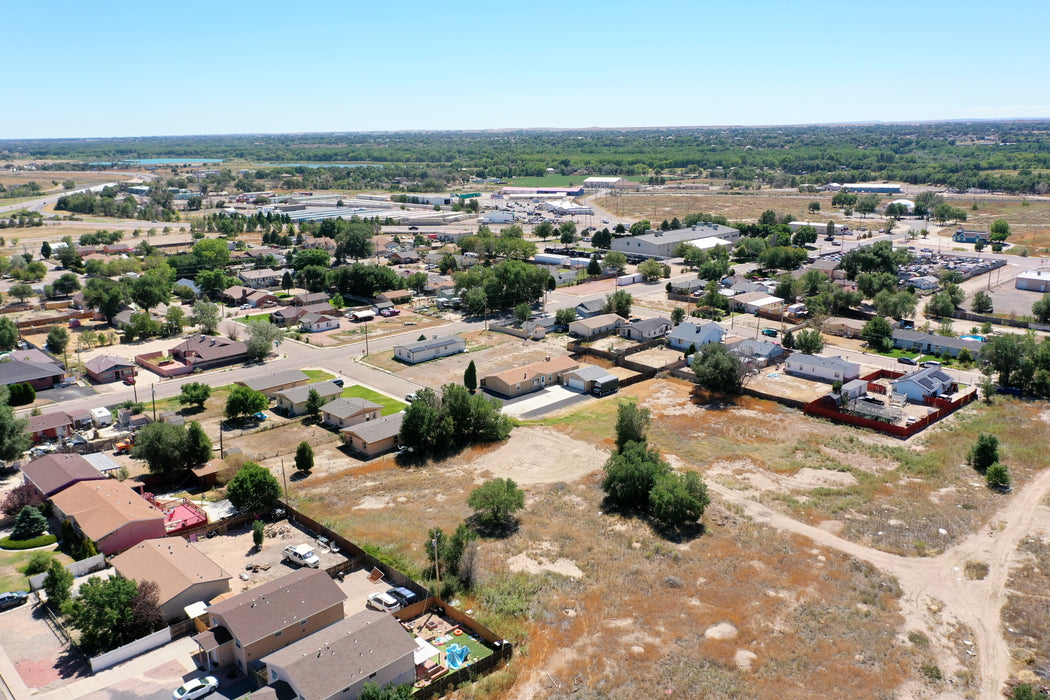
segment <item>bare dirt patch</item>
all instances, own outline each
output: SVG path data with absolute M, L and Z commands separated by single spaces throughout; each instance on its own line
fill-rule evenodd
M 503 446 L 473 462 L 470 466 L 481 475 L 512 479 L 520 484 L 535 484 L 573 481 L 601 468 L 608 458 L 608 454 L 582 442 L 570 438 L 560 433 L 537 427 L 522 427 L 515 430 Z

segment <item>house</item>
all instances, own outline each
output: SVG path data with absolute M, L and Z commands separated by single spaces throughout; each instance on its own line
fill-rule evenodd
M 621 328 L 621 335 L 632 340 L 643 341 L 662 337 L 668 333 L 674 325 L 669 319 L 660 317 L 647 319 L 639 319 L 628 323 Z
M 926 397 L 932 397 L 953 393 L 955 384 L 951 377 L 938 367 L 927 367 L 906 375 L 895 380 L 891 381 L 891 389 L 894 394 L 901 394 L 907 396 L 908 400 L 922 403 Z
M 262 667 L 261 659 L 343 619 L 346 595 L 324 570 L 303 568 L 209 606 L 208 611 L 209 629 L 193 637 L 201 652 L 200 661 L 208 671 L 235 665 L 243 674 Z
M 394 357 L 409 364 L 414 364 L 437 358 L 443 357 L 466 351 L 466 341 L 458 335 L 446 335 L 395 346 Z
M 193 544 L 179 536 L 145 540 L 117 555 L 109 561 L 118 575 L 129 580 L 154 582 L 158 589 L 158 609 L 165 624 L 186 618 L 185 607 L 196 602 L 208 602 L 230 590 L 231 575 L 209 558 Z
M 582 319 L 571 322 L 568 327 L 569 333 L 585 339 L 609 334 L 617 331 L 626 324 L 624 319 L 616 314 L 602 314 Z
M 823 332 L 829 334 L 848 338 L 859 337 L 867 321 L 843 317 L 828 317 L 822 328 Z
M 171 353 L 173 358 L 199 369 L 206 369 L 240 362 L 247 358 L 246 344 L 241 342 L 218 336 L 197 335 L 189 338 L 172 348 Z
M 275 270 L 268 268 L 263 268 L 256 270 L 242 270 L 237 275 L 238 279 L 246 286 L 252 289 L 274 289 L 280 286 L 284 274 L 284 270 Z
M 191 290 L 196 298 L 202 298 L 203 294 L 195 281 L 187 278 L 181 278 L 174 283 L 174 288 L 177 288 L 181 286 L 186 287 Z
M 338 397 L 343 389 L 331 381 L 325 381 L 312 384 L 299 385 L 294 387 L 277 391 L 272 395 L 276 401 L 276 407 L 289 416 L 296 416 L 305 413 L 307 401 L 311 390 L 316 391 L 324 404 Z
M 340 435 L 344 443 L 356 451 L 372 457 L 397 448 L 398 444 L 398 437 L 405 414 L 400 412 L 363 423 L 359 423 L 340 430 Z
M 892 332 L 894 347 L 917 352 L 955 357 L 964 349 L 968 350 L 973 358 L 980 356 L 982 345 L 980 341 L 929 334 L 914 330 L 896 329 Z
M 287 326 L 299 322 L 302 317 L 309 313 L 320 313 L 332 315 L 336 313 L 332 306 L 326 301 L 323 302 L 310 304 L 306 306 L 289 306 L 283 307 L 275 311 L 270 314 L 270 321 L 276 325 L 281 326 Z
M 831 279 L 845 279 L 845 271 L 841 270 L 841 262 L 833 258 L 820 258 L 809 264 L 806 268 L 819 271 Z
M 762 340 L 744 339 L 731 344 L 727 344 L 727 349 L 733 354 L 737 356 L 747 365 L 751 367 L 766 367 L 779 361 L 785 354 L 784 348 L 779 344 Z
M 726 334 L 725 329 L 718 324 L 713 322 L 699 324 L 691 322 L 682 322 L 667 335 L 669 347 L 682 352 L 688 352 L 691 347 L 697 349 L 709 343 L 721 343 Z
M 84 363 L 85 372 L 90 379 L 99 383 L 107 383 L 122 380 L 126 378 L 135 376 L 135 366 L 133 362 L 120 357 L 109 355 L 98 355 Z
M 108 478 L 82 456 L 70 453 L 52 453 L 34 460 L 22 466 L 22 471 L 26 482 L 32 484 L 46 499 L 53 495 L 78 482 L 98 480 Z
M 984 244 L 989 244 L 991 240 L 989 232 L 979 231 L 969 231 L 959 227 L 952 237 L 953 242 L 961 242 L 973 244 L 979 241 Z
M 809 379 L 832 382 L 837 381 L 847 382 L 859 377 L 860 368 L 859 364 L 845 360 L 839 357 L 825 357 L 799 353 L 794 353 L 786 361 L 785 368 L 788 373 L 798 375 Z
M 403 289 L 401 290 L 393 290 L 382 292 L 374 296 L 377 301 L 385 301 L 394 304 L 410 302 L 414 291 Z
M 270 654 L 262 659 L 266 667 L 268 685 L 275 688 L 277 697 L 282 697 L 282 693 L 300 700 L 353 700 L 359 697 L 366 683 L 374 683 L 381 687 L 390 684 L 412 684 L 416 678 L 415 654 L 417 642 L 392 615 L 372 610 L 363 610 L 279 651 Z
M 63 439 L 71 434 L 73 429 L 73 423 L 71 418 L 67 413 L 60 411 L 56 411 L 33 416 L 28 417 L 27 431 L 35 443 L 45 440 Z
M 252 292 L 246 296 L 243 303 L 247 303 L 254 308 L 266 308 L 276 306 L 278 302 L 277 296 L 265 290 L 258 290 Z
M 606 305 L 604 300 L 597 299 L 583 302 L 576 305 L 575 309 L 578 317 L 583 318 L 588 318 L 602 314 Z
M 247 296 L 255 290 L 248 287 L 238 285 L 234 285 L 224 290 L 222 297 L 223 301 L 230 304 L 239 305 L 244 303 Z
M 775 313 L 779 312 L 783 306 L 783 299 L 771 295 L 763 291 L 756 291 L 736 295 L 729 299 L 730 307 L 736 310 L 740 310 L 749 313 L 758 313 L 760 310 Z
M 12 384 L 27 383 L 36 390 L 45 390 L 53 387 L 64 380 L 66 371 L 51 361 L 38 363 L 14 359 L 0 362 L 0 385 L 8 386 Z
M 564 374 L 578 368 L 580 364 L 568 357 L 556 357 L 482 377 L 479 384 L 482 388 L 505 397 L 512 398 L 543 389 L 547 386 L 559 384 Z
M 940 280 L 936 277 L 927 275 L 916 277 L 906 280 L 906 284 L 916 289 L 926 291 L 938 289 L 940 286 Z
M 113 479 L 77 482 L 51 497 L 57 520 L 62 521 L 69 520 L 80 533 L 94 542 L 99 552 L 109 555 L 130 548 L 144 540 L 165 537 L 165 515 L 124 483 Z
M 302 331 L 311 333 L 337 329 L 340 327 L 339 317 L 335 311 L 327 313 L 309 312 L 305 314 L 299 319 L 300 327 Z
M 381 414 L 382 406 L 373 402 L 360 398 L 354 397 L 350 398 L 338 398 L 322 407 L 322 418 L 323 422 L 339 428 L 343 428 L 378 419 Z
M 401 250 L 392 252 L 389 259 L 392 264 L 414 264 L 419 262 L 420 258 L 419 254 L 413 250 L 403 251 L 405 250 Z
M 262 393 L 272 399 L 277 392 L 308 384 L 310 377 L 299 369 L 290 369 L 267 375 L 253 377 L 235 382 L 237 384 Z
M 317 304 L 327 304 L 328 300 L 328 294 L 324 292 L 305 292 L 293 296 L 290 301 L 290 305 L 300 307 L 305 307 Z
M 594 393 L 602 395 L 614 393 L 619 387 L 619 378 L 602 368 L 597 366 L 588 365 L 565 373 L 562 378 L 563 383 L 566 387 L 586 393 Z

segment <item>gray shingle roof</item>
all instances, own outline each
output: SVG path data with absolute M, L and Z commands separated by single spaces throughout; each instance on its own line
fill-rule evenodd
M 331 402 L 323 407 L 323 412 L 340 419 L 344 419 L 368 410 L 381 410 L 383 406 L 361 398 L 353 397 L 351 398 L 339 398 Z
M 291 370 L 286 370 L 270 375 L 266 375 L 248 378 L 242 382 L 245 386 L 256 391 L 264 391 L 276 387 L 295 382 L 306 381 L 310 378 L 302 370 L 293 369 Z
M 342 388 L 329 381 L 310 384 L 303 385 L 280 391 L 275 393 L 275 397 L 282 397 L 293 404 L 308 400 L 310 390 L 316 390 L 323 400 L 330 397 L 337 396 L 341 393 Z
M 400 431 L 404 415 L 403 411 L 374 420 L 345 428 L 339 432 L 357 435 L 363 441 L 370 443 L 396 436 Z

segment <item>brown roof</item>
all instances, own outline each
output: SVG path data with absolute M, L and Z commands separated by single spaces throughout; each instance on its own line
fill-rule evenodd
M 49 496 L 58 490 L 72 483 L 81 481 L 107 478 L 87 460 L 78 454 L 60 453 L 47 455 L 24 465 L 22 470 L 26 478 L 34 484 L 45 496 Z
M 66 515 L 75 519 L 80 529 L 93 540 L 98 541 L 130 522 L 154 520 L 164 521 L 164 514 L 123 483 L 112 479 L 78 482 L 51 497 L 54 505 Z
M 29 416 L 27 428 L 28 432 L 33 433 L 62 426 L 67 426 L 71 424 L 71 419 L 67 413 L 59 411 L 33 416 Z
M 283 668 L 291 684 L 302 698 L 328 698 L 338 694 L 341 689 L 367 678 L 373 673 L 406 656 L 411 657 L 417 646 L 413 638 L 391 614 L 370 610 L 364 610 L 314 633 L 308 637 L 262 658 L 263 663 Z M 414 666 L 414 662 L 410 660 L 408 666 Z
M 209 607 L 211 613 L 221 615 L 226 627 L 244 645 L 252 643 L 344 601 L 347 596 L 323 569 L 309 569 L 296 571 Z
M 91 359 L 84 363 L 85 370 L 98 374 L 116 367 L 133 367 L 134 363 L 123 358 L 109 355 L 100 355 Z
M 232 579 L 231 575 L 210 559 L 192 544 L 179 536 L 146 540 L 125 551 L 112 559 L 111 563 L 119 575 L 126 579 L 140 581 L 146 580 L 155 582 L 159 588 L 159 604 L 165 604 L 195 584 Z
M 198 477 L 202 477 L 218 473 L 225 468 L 225 463 L 223 459 L 219 458 L 214 458 L 203 465 L 192 469 L 193 474 Z
M 195 355 L 206 361 L 219 360 L 246 354 L 246 347 L 245 343 L 218 336 L 212 336 L 201 335 L 191 337 L 176 346 L 172 351 L 187 355 Z
M 507 384 L 515 384 L 524 381 L 528 381 L 537 376 L 552 373 L 562 373 L 579 368 L 579 363 L 569 357 L 555 357 L 550 359 L 516 368 L 509 369 L 489 376 L 500 380 Z

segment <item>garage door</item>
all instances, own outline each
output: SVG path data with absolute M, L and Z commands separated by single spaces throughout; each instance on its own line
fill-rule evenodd
M 573 378 L 568 378 L 568 388 L 582 392 L 586 390 L 585 381 L 581 379 Z

